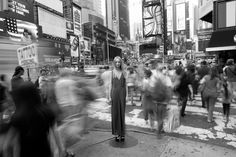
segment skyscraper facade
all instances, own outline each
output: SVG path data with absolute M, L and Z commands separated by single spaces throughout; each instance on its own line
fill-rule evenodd
M 122 40 L 129 40 L 130 38 L 130 31 L 129 12 L 129 5 L 128 0 L 106 0 L 106 26 L 110 29 L 114 31 L 117 35 L 117 36 L 122 38 Z

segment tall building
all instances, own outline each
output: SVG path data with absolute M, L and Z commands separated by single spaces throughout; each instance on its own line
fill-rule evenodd
M 193 45 L 196 43 L 197 37 L 197 29 L 198 23 L 197 18 L 198 20 L 197 4 L 195 3 L 191 0 L 168 0 L 167 3 L 167 31 L 168 39 L 169 43 L 173 43 L 168 47 L 169 51 L 173 51 L 173 53 L 183 53 L 196 51 L 197 47 Z
M 142 0 L 129 0 L 130 10 L 129 9 L 130 13 L 130 40 L 136 40 L 140 37 L 142 36 Z
M 199 0 L 198 13 L 199 11 L 198 28 L 198 51 L 201 53 L 205 53 L 213 31 L 212 19 L 213 7 L 213 0 Z
M 101 0 L 92 0 L 93 2 L 93 8 L 98 14 L 102 15 L 102 4 Z
M 129 40 L 130 38 L 130 31 L 129 12 L 129 7 L 128 0 L 106 0 L 106 26 L 110 29 L 114 31 L 117 35 L 117 36 L 122 38 L 122 40 Z

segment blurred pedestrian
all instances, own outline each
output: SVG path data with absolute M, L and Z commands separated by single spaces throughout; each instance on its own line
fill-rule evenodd
M 47 80 L 47 70 L 45 69 L 41 69 L 40 71 L 40 75 L 38 79 L 39 89 L 41 89 L 43 85 Z
M 126 93 L 127 89 L 126 84 L 126 75 L 123 68 L 123 63 L 121 58 L 117 56 L 117 57 L 114 58 L 114 60 L 113 64 L 114 68 L 112 71 L 112 76 L 111 95 L 111 102 L 112 108 L 111 106 L 112 128 L 112 134 L 116 136 L 115 139 L 117 141 L 124 141 L 125 139 L 125 118 L 126 98 Z
M 5 150 L 7 150 L 7 146 L 10 146 L 14 142 L 15 146 L 16 145 L 14 149 L 17 156 L 22 157 L 52 157 L 53 155 L 50 145 L 49 137 L 49 132 L 54 125 L 56 119 L 55 115 L 51 109 L 47 105 L 43 105 L 41 99 L 40 94 L 38 90 L 33 83 L 29 82 L 24 82 L 13 91 L 15 96 L 16 104 L 16 109 L 10 121 L 10 128 L 6 136 L 5 143 L 4 141 Z M 59 146 L 59 152 L 62 153 L 65 151 Z M 9 154 L 6 155 L 12 156 Z
M 167 107 L 168 104 L 172 97 L 172 83 L 170 78 L 169 77 L 169 76 L 163 74 L 161 70 L 162 70 L 162 63 L 157 63 L 156 66 L 157 67 L 156 70 L 151 70 L 152 72 L 152 74 L 150 78 L 150 85 L 149 83 L 150 88 L 149 90 L 152 97 L 152 99 L 155 105 L 155 107 L 154 111 L 156 116 L 157 124 L 158 122 L 157 129 L 157 137 L 160 138 L 161 138 L 162 133 L 164 133 L 164 128 L 163 130 L 164 123 L 164 119 L 166 115 Z
M 236 95 L 236 69 L 235 64 L 233 59 L 228 59 L 226 65 L 227 65 L 224 69 L 224 73 L 227 78 L 228 81 L 230 86 L 231 86 L 230 89 L 231 89 L 234 96 L 233 100 L 235 101 Z
M 187 103 L 189 95 L 190 93 L 190 97 L 192 100 L 193 90 L 192 91 L 191 77 L 187 74 L 189 73 L 185 72 L 183 68 L 179 66 L 177 67 L 176 68 L 176 73 L 178 78 L 175 80 L 179 82 L 175 82 L 174 86 L 174 90 L 177 95 L 178 99 L 178 104 L 181 108 L 181 110 L 180 114 L 183 118 L 185 115 L 185 110 Z
M 202 61 L 201 64 L 200 68 L 198 70 L 199 80 L 203 80 L 202 79 L 205 75 L 209 74 L 210 69 L 209 68 L 207 65 L 207 62 L 206 61 Z M 202 106 L 203 108 L 207 108 L 206 107 L 203 97 L 203 94 L 201 91 L 200 95 L 201 93 Z
M 231 87 L 225 76 L 222 81 L 222 97 L 223 113 L 223 119 L 225 123 L 225 127 L 226 127 L 229 121 L 230 109 L 230 105 L 232 101 L 233 95 Z
M 150 78 L 152 74 L 151 70 L 147 69 L 144 69 L 144 78 L 142 84 L 143 85 L 142 88 L 142 105 L 144 109 L 144 119 L 148 125 L 148 119 L 149 121 L 149 122 L 152 132 L 154 129 L 155 112 L 155 105 L 152 99 L 150 92 L 148 91 L 150 87 L 149 86 L 150 82 Z
M 201 85 L 204 86 L 202 93 L 203 95 L 203 101 L 205 102 L 207 109 L 208 113 L 208 117 L 207 120 L 209 123 L 213 122 L 213 113 L 215 104 L 219 95 L 220 85 L 220 81 L 218 76 L 218 72 L 217 68 L 214 67 L 210 69 L 210 73 L 208 75 L 204 76 L 202 80 L 200 82 Z
M 0 75 L 0 124 L 3 120 L 3 116 L 5 112 L 6 113 L 10 116 L 11 114 L 14 110 L 14 103 L 12 97 L 10 93 L 10 84 L 7 80 L 7 79 L 6 75 Z M 11 117 L 7 117 L 9 118 Z
M 20 86 L 24 81 L 24 80 L 21 76 L 25 75 L 24 74 L 24 70 L 23 67 L 19 66 L 18 65 L 15 69 L 15 71 L 13 75 L 11 80 L 12 90 L 14 90 L 18 88 L 18 86 Z
M 138 77 L 136 72 L 133 66 L 129 66 L 127 70 L 128 70 L 127 79 L 126 81 L 128 89 L 128 94 L 130 98 L 131 102 L 132 107 L 133 106 L 137 106 L 136 105 L 133 101 L 136 90 L 136 86 L 137 78 Z

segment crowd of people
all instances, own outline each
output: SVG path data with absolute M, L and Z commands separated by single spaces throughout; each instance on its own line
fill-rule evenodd
M 195 95 L 200 93 L 202 101 L 202 107 L 208 111 L 207 122 L 212 123 L 214 119 L 213 113 L 215 104 L 220 96 L 222 98 L 223 114 L 226 126 L 229 120 L 230 110 L 230 103 L 235 102 L 236 84 L 236 68 L 233 60 L 229 59 L 224 67 L 220 67 L 216 65 L 208 65 L 204 60 L 199 68 L 192 63 L 184 67 L 181 63 L 176 66 L 167 65 L 159 62 L 153 59 L 134 65 L 133 63 L 125 64 L 120 57 L 115 57 L 113 63 L 112 70 L 107 66 L 104 72 L 98 74 L 97 81 L 98 85 L 104 85 L 107 101 L 111 106 L 111 131 L 117 142 L 121 142 L 125 141 L 125 115 L 126 103 L 130 100 L 132 105 L 135 106 L 134 97 L 139 91 L 144 114 L 144 119 L 150 126 L 153 131 L 157 129 L 157 136 L 160 137 L 164 132 L 163 125 L 167 110 L 167 106 L 174 97 L 177 97 L 176 105 L 180 108 L 179 115 L 182 118 L 186 116 L 185 110 L 187 106 L 187 102 L 195 100 Z M 75 123 L 76 127 L 74 134 L 77 134 L 76 139 L 78 142 L 81 134 L 86 133 L 87 117 L 87 105 L 96 99 L 95 95 L 88 87 L 87 80 L 70 71 L 64 70 L 56 77 L 48 77 L 46 69 L 41 69 L 38 79 L 33 83 L 22 78 L 24 74 L 24 68 L 17 66 L 10 82 L 5 75 L 1 75 L 0 82 L 0 156 L 5 156 L 11 154 L 16 154 L 21 157 L 36 156 L 52 157 L 55 152 L 55 147 L 49 139 L 53 138 L 57 146 L 59 156 L 74 155 L 68 151 L 68 141 L 62 136 L 68 136 L 69 139 L 76 140 L 70 137 L 74 133 L 70 132 L 71 135 L 60 134 L 59 128 L 65 124 L 65 117 L 72 113 L 67 113 L 73 111 L 82 119 L 80 123 Z M 154 121 L 157 121 L 157 128 L 154 128 Z M 70 111 L 67 111 L 66 107 L 70 107 Z
M 109 71 L 115 71 L 107 69 L 102 75 L 106 76 L 104 80 L 106 82 L 107 93 L 107 97 L 112 106 L 112 125 L 115 123 L 121 127 L 112 127 L 112 132 L 116 137 L 116 139 L 124 139 L 124 133 L 119 133 L 118 129 L 123 128 L 124 116 L 121 112 L 125 112 L 124 98 L 126 102 L 130 100 L 132 105 L 135 106 L 133 98 L 136 92 L 141 92 L 142 105 L 144 110 L 144 120 L 150 124 L 151 130 L 157 130 L 157 135 L 161 137 L 163 132 L 164 134 L 163 123 L 167 113 L 167 107 L 171 100 L 176 97 L 177 99 L 176 103 L 179 109 L 179 114 L 180 120 L 186 116 L 185 110 L 187 106 L 187 102 L 193 103 L 197 94 L 201 94 L 202 107 L 206 108 L 208 115 L 205 120 L 210 123 L 214 122 L 214 117 L 213 113 L 215 109 L 214 106 L 220 97 L 223 108 L 223 117 L 226 128 L 229 121 L 230 109 L 230 104 L 235 101 L 235 92 L 236 88 L 235 85 L 236 69 L 233 58 L 228 60 L 223 68 L 216 64 L 209 64 L 205 61 L 202 61 L 200 66 L 198 66 L 193 63 L 189 63 L 185 67 L 181 64 L 173 66 L 164 64 L 152 59 L 135 66 L 131 63 L 120 67 L 127 67 L 122 69 L 122 74 L 126 80 L 126 92 L 123 88 L 123 94 L 115 94 L 123 97 L 122 100 L 113 102 L 117 99 L 112 96 L 111 91 L 115 88 L 114 85 L 119 87 L 124 85 L 113 84 L 114 72 L 111 72 L 109 77 Z M 154 121 L 157 121 L 157 129 L 154 128 Z M 116 70 L 117 67 L 115 60 L 114 66 Z M 109 84 L 111 84 L 110 91 L 109 88 Z M 126 98 L 130 97 L 130 99 Z
M 55 156 L 66 157 L 75 156 L 68 148 L 72 143 L 68 139 L 77 140 L 73 142 L 78 142 L 83 134 L 85 133 L 87 116 L 87 105 L 96 98 L 94 94 L 88 89 L 84 79 L 80 78 L 72 72 L 67 70 L 62 71 L 57 77 L 47 76 L 48 71 L 45 69 L 41 69 L 38 79 L 34 82 L 24 80 L 23 76 L 24 74 L 24 68 L 20 66 L 17 66 L 13 75 L 10 81 L 8 81 L 6 75 L 1 75 L 0 88 L 0 156 L 12 156 L 29 157 L 33 156 L 37 157 L 50 157 Z M 66 122 L 66 117 L 71 114 L 71 111 L 79 117 L 80 121 L 75 124 L 69 123 L 75 126 L 75 128 L 68 130 L 68 125 L 63 126 Z M 66 109 L 68 106 L 70 110 Z

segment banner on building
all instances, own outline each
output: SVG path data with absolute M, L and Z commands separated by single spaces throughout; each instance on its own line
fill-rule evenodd
M 73 6 L 73 16 L 74 30 L 74 34 L 80 37 L 81 35 L 82 37 L 82 28 L 81 19 L 82 21 L 81 13 L 81 9 L 77 7 Z
M 36 44 L 33 44 L 17 49 L 17 53 L 19 65 L 23 67 L 29 68 L 33 68 L 37 67 L 38 63 L 39 65 L 38 57 L 37 46 Z

